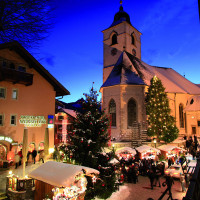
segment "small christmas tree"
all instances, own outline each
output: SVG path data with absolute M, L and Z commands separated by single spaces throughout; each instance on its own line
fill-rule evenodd
M 155 76 L 151 79 L 151 83 L 148 89 L 148 92 L 146 98 L 146 110 L 148 118 L 148 127 L 147 134 L 150 136 L 157 136 L 158 141 L 159 140 L 163 140 L 168 143 L 172 142 L 174 140 L 178 137 L 178 133 L 179 131 L 175 124 L 175 120 L 173 116 L 170 115 L 169 101 L 165 92 L 165 88 L 164 88 L 160 79 Z
M 95 188 L 91 177 L 87 177 L 88 183 L 85 199 L 92 199 L 96 196 L 100 196 L 104 198 L 108 198 L 116 189 L 115 184 L 115 172 L 109 162 L 112 156 L 108 154 L 102 152 L 103 148 L 107 145 L 110 138 L 107 130 L 109 124 L 109 120 L 107 116 L 105 116 L 104 111 L 101 111 L 101 103 L 97 99 L 98 95 L 96 91 L 92 88 L 89 94 L 84 94 L 85 98 L 81 103 L 82 111 L 77 113 L 76 119 L 73 124 L 74 129 L 69 135 L 69 141 L 70 145 L 66 148 L 70 149 L 71 154 L 71 159 L 74 159 L 76 163 L 85 166 L 89 167 L 94 168 L 100 171 L 99 177 L 96 181 Z M 66 152 L 66 156 L 70 154 Z

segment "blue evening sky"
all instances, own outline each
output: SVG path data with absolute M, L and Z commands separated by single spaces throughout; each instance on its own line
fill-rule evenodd
M 119 0 L 54 0 L 56 5 L 55 16 L 55 25 L 53 29 L 50 33 L 49 38 L 42 42 L 41 47 L 37 50 L 37 54 L 33 54 L 46 69 L 62 84 L 70 91 L 71 95 L 66 96 L 62 100 L 66 102 L 71 102 L 83 97 L 83 93 L 88 92 L 94 82 L 94 89 L 99 90 L 102 84 L 103 52 L 103 34 L 101 31 L 109 27 L 113 21 L 115 13 L 119 11 Z M 142 33 L 141 40 L 142 45 L 141 48 L 142 60 L 151 65 L 163 67 L 168 67 L 172 68 L 191 81 L 195 83 L 200 83 L 200 28 L 198 8 L 198 0 L 123 0 L 123 9 L 130 15 L 131 23 L 135 27 Z

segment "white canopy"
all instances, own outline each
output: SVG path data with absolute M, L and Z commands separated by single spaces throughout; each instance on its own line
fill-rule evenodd
M 118 164 L 120 162 L 115 158 L 110 161 L 109 162 L 109 163 L 114 164 Z
M 163 151 L 168 151 L 166 152 L 171 151 L 174 149 L 177 149 L 182 151 L 186 151 L 184 149 L 177 146 L 172 145 L 168 144 L 166 145 L 162 145 L 157 148 Z
M 136 154 L 136 150 L 130 147 L 121 147 L 123 148 L 119 148 L 118 151 L 117 149 L 115 153 L 117 154 L 125 152 L 127 152 L 135 155 Z
M 152 150 L 156 152 L 160 153 L 160 150 L 156 148 L 146 145 L 144 145 L 137 147 L 136 150 L 141 153 L 145 153 L 144 152 Z
M 83 168 L 86 172 L 86 174 L 95 173 L 95 174 L 99 174 L 99 171 L 88 167 L 75 165 L 62 163 L 53 161 L 48 161 L 40 166 L 36 169 L 31 172 L 28 176 L 37 180 L 39 180 L 54 186 L 61 187 L 68 187 L 74 182 L 75 178 L 75 177 L 78 173 L 83 172 L 82 170 Z

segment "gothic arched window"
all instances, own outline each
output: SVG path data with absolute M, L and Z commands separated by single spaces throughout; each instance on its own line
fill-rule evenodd
M 137 109 L 136 102 L 135 100 L 131 98 L 128 102 L 127 108 L 128 112 L 128 127 L 132 127 L 135 121 L 136 122 L 137 120 Z
M 111 126 L 116 126 L 116 104 L 114 100 L 112 99 L 111 98 L 109 105 L 109 113 L 111 117 Z
M 135 45 L 135 39 L 133 35 L 131 35 L 132 44 Z
M 112 37 L 112 45 L 117 44 L 117 34 L 114 34 Z
M 179 106 L 179 118 L 180 128 L 184 128 L 184 117 L 183 110 L 183 106 L 181 103 Z

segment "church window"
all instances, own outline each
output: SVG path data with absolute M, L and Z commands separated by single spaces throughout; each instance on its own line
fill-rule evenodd
M 112 37 L 112 45 L 117 44 L 117 34 L 114 34 Z
M 133 35 L 131 35 L 132 44 L 135 45 L 135 39 Z
M 114 100 L 112 98 L 109 104 L 109 112 L 111 119 L 111 126 L 115 126 L 116 128 L 116 104 Z
M 128 112 L 128 127 L 132 127 L 135 121 L 136 122 L 137 120 L 137 112 L 136 101 L 134 99 L 130 99 L 127 106 Z
M 180 128 L 184 128 L 184 117 L 183 110 L 183 106 L 181 103 L 179 106 L 179 116 Z
M 190 104 L 193 104 L 194 102 L 193 98 L 192 100 L 191 98 Z

